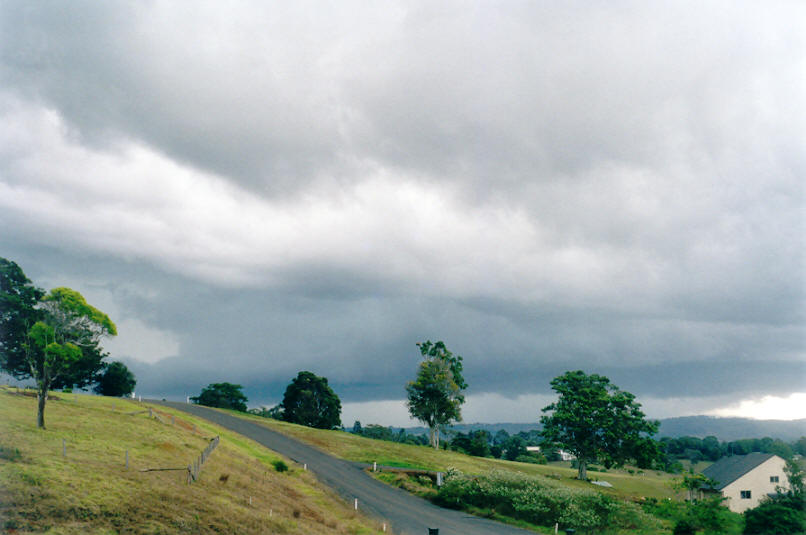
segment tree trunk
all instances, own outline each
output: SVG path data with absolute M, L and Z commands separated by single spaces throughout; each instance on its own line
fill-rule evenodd
M 436 449 L 438 446 L 436 443 L 436 427 L 432 425 L 429 429 L 429 440 L 431 447 L 432 447 Z
M 37 426 L 41 429 L 45 429 L 44 412 L 47 399 L 48 395 L 48 385 L 40 384 L 39 388 L 38 397 L 38 403 Z
M 578 459 L 578 479 L 580 480 L 587 481 L 587 461 L 582 459 Z

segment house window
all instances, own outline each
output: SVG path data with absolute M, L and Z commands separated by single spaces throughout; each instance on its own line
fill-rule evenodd
M 751 491 L 749 490 L 743 490 L 741 491 L 740 492 L 740 498 L 743 499 L 751 499 Z
M 770 482 L 773 483 L 779 483 L 779 476 L 770 476 Z

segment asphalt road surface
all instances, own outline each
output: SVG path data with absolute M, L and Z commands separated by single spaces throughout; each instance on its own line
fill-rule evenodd
M 149 402 L 175 408 L 206 419 L 216 424 L 250 438 L 267 447 L 301 464 L 306 464 L 319 480 L 345 498 L 351 507 L 358 498 L 359 510 L 381 522 L 387 522 L 395 535 L 428 535 L 428 528 L 439 528 L 439 535 L 524 535 L 531 532 L 453 510 L 440 508 L 427 501 L 376 480 L 363 471 L 361 465 L 336 458 L 287 436 L 252 422 L 201 406 L 184 403 L 148 400 Z

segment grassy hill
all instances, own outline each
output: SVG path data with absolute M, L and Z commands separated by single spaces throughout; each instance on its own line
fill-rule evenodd
M 577 471 L 567 463 L 540 465 L 469 456 L 455 451 L 437 450 L 427 447 L 376 440 L 340 431 L 325 431 L 242 413 L 230 412 L 299 439 L 333 455 L 345 459 L 369 464 L 376 462 L 380 465 L 416 468 L 438 471 L 446 471 L 451 467 L 470 474 L 482 474 L 494 470 L 546 476 L 560 481 L 566 486 L 574 488 L 592 488 L 628 500 L 639 500 L 645 497 L 660 499 L 671 498 L 677 495 L 671 484 L 673 476 L 660 472 L 630 473 L 626 470 L 613 470 L 605 472 L 589 471 L 589 478 L 600 480 L 605 480 L 612 484 L 612 488 L 594 487 L 589 483 L 576 480 Z
M 36 532 L 59 534 L 86 533 L 223 533 L 368 534 L 381 533 L 381 527 L 355 511 L 292 462 L 247 439 L 190 416 L 160 407 L 151 419 L 147 413 L 129 414 L 146 408 L 145 404 L 119 399 L 85 395 L 55 393 L 46 406 L 46 431 L 36 429 L 36 398 L 8 387 L 0 387 L 0 528 L 7 533 Z M 186 468 L 217 434 L 222 440 L 204 464 L 198 482 L 187 484 L 187 471 L 141 471 L 150 468 Z M 275 470 L 274 462 L 283 461 L 291 468 L 282 473 Z M 125 451 L 129 451 L 129 470 L 125 469 Z M 64 438 L 66 457 L 61 453 Z

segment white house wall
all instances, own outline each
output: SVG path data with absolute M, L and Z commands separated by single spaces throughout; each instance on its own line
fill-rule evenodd
M 785 462 L 782 458 L 776 456 L 769 459 L 733 482 L 722 489 L 723 496 L 728 498 L 726 505 L 733 511 L 739 513 L 757 506 L 761 500 L 769 494 L 776 492 L 776 487 L 788 488 L 788 480 L 784 472 Z M 751 499 L 741 499 L 741 491 L 751 491 Z M 770 482 L 770 476 L 779 476 L 779 483 Z

